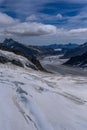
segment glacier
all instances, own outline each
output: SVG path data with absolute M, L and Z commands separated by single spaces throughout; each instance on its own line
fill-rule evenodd
M 17 129 L 18 130 L 51 130 L 87 130 L 87 82 L 87 78 L 86 77 L 76 76 L 72 76 L 70 75 L 64 76 L 60 74 L 54 74 L 38 71 L 36 71 L 30 68 L 24 68 L 18 67 L 14 65 L 2 64 L 0 64 L 0 130 L 13 130 Z

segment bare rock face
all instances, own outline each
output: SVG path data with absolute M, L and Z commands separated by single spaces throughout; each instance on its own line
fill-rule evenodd
M 74 66 L 83 67 L 81 68 L 87 67 L 87 52 L 79 56 L 72 57 L 65 63 L 63 64 L 65 65 Z
M 64 58 L 69 58 L 77 56 L 80 56 L 87 52 L 87 42 L 85 43 L 81 45 L 80 45 L 74 49 L 71 49 L 66 52 L 63 57 Z

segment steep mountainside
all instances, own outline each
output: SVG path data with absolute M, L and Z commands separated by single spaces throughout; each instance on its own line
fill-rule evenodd
M 2 50 L 11 51 L 9 52 L 14 52 L 14 53 L 25 57 L 34 64 L 35 64 L 38 69 L 40 70 L 44 70 L 39 61 L 35 55 L 36 55 L 36 51 L 33 49 L 29 48 L 26 46 L 17 42 L 17 41 L 12 40 L 14 39 L 5 39 L 3 43 L 0 44 L 0 49 Z
M 6 64 L 4 63 L 9 63 L 22 67 L 27 68 L 25 67 L 29 67 L 33 69 L 37 70 L 39 69 L 35 66 L 37 65 L 35 65 L 30 61 L 26 58 L 22 56 L 15 54 L 12 52 L 11 52 L 0 50 L 0 63 Z
M 74 49 L 69 50 L 65 53 L 63 57 L 66 58 L 68 58 L 80 55 L 85 54 L 83 53 L 87 52 L 87 42 L 83 44 Z
M 79 56 L 72 57 L 65 63 L 63 64 L 67 65 L 76 66 L 83 67 L 87 67 L 87 52 Z

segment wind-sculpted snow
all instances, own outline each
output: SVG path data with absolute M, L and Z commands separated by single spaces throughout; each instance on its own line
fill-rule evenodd
M 13 65 L 6 65 L 1 64 L 0 67 L 0 130 L 87 130 L 87 82 L 86 77 L 77 76 L 64 76 L 60 74 L 52 74 L 43 72 L 35 71 L 31 69 L 28 69 L 17 67 Z

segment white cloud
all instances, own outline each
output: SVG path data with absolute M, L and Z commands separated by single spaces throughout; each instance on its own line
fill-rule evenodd
M 70 23 L 76 23 L 74 24 L 78 23 L 83 22 L 80 20 L 84 19 L 86 19 L 82 21 L 85 22 L 83 21 L 87 21 L 87 15 L 85 11 L 83 12 L 82 12 L 77 15 L 72 17 L 68 17 L 68 21 L 70 25 Z M 87 10 L 86 9 L 86 11 L 87 11 Z
M 25 39 L 26 42 L 26 38 L 29 44 L 29 42 L 31 43 L 38 44 L 38 42 L 43 44 L 60 43 L 67 43 L 71 42 L 82 43 L 87 41 L 87 28 L 86 28 L 70 29 L 70 30 L 62 28 L 57 28 L 54 26 L 50 25 L 46 25 L 39 23 L 21 23 L 13 27 L 10 27 L 5 30 L 5 34 L 7 34 L 7 36 L 12 36 L 14 38 L 15 36 L 20 38 L 21 35 L 21 40 Z M 22 37 L 25 36 L 31 36 L 30 38 L 28 37 Z M 31 37 L 33 36 L 41 36 L 39 37 Z M 47 35 L 49 34 L 53 33 L 52 34 L 54 35 Z
M 49 39 L 50 44 L 52 40 L 53 41 L 55 41 L 53 42 L 58 41 L 60 43 L 74 42 L 76 41 L 80 42 L 84 41 L 83 42 L 87 40 L 87 28 L 83 28 L 71 29 L 70 30 L 62 28 L 58 28 L 52 25 L 45 25 L 41 23 L 37 23 L 33 22 L 33 23 L 26 22 L 24 23 L 20 23 L 14 26 L 13 26 L 6 28 L 4 32 L 5 36 L 14 37 L 21 37 L 23 40 L 24 36 L 28 36 L 25 38 L 28 38 L 30 36 L 32 40 L 32 36 L 41 36 L 37 38 L 34 39 L 43 39 L 42 40 L 42 44 L 44 41 L 44 38 L 46 38 L 47 41 L 44 42 L 49 42 L 48 41 Z M 45 35 L 47 36 L 43 38 L 41 37 L 44 35 Z M 36 44 L 36 40 L 34 41 Z M 53 35 L 48 35 L 51 34 Z M 47 38 L 48 36 L 48 39 Z
M 71 34 L 74 33 L 80 33 L 87 32 L 87 28 L 81 28 L 77 29 L 73 29 L 69 31 Z
M 69 38 L 73 39 L 71 38 L 75 39 L 74 38 L 82 39 L 86 39 L 87 35 L 87 28 L 81 28 L 68 30 L 67 29 L 59 28 L 61 29 L 57 29 L 57 34 L 59 38 L 62 37 L 62 38 L 71 39 Z
M 80 41 L 82 39 L 87 39 L 87 28 L 83 27 L 85 28 L 70 29 L 58 28 L 57 27 L 53 25 L 48 25 L 50 24 L 46 25 L 41 23 L 31 22 L 25 22 L 21 23 L 20 21 L 13 18 L 4 13 L 1 13 L 0 11 L 0 27 L 1 25 L 0 32 L 0 38 L 3 37 L 3 38 L 8 36 L 11 37 L 17 37 L 21 36 L 21 38 L 25 36 L 27 36 L 28 39 L 28 36 L 40 36 L 47 35 L 49 38 L 50 36 L 49 40 L 50 42 L 50 38 L 53 42 L 53 40 L 55 40 L 55 38 L 54 39 L 52 40 L 52 36 L 53 37 L 57 37 L 56 38 L 57 39 L 59 39 L 59 41 L 71 41 L 72 38 L 72 41 Z M 77 19 L 83 18 L 87 15 L 85 14 L 83 15 L 81 14 L 75 17 L 73 17 L 72 22 L 77 21 Z M 36 17 L 35 15 L 31 15 L 30 19 L 35 21 Z M 62 18 L 61 14 L 57 14 L 57 17 Z M 51 36 L 48 34 L 52 34 Z
M 29 16 L 26 18 L 26 21 L 34 21 L 38 20 L 37 16 L 33 14 Z
M 57 19 L 60 20 L 63 18 L 62 14 L 58 13 L 56 16 Z
M 68 32 L 69 35 L 77 37 L 82 38 L 82 39 L 87 37 L 87 28 L 81 28 L 77 29 L 73 29 L 69 31 Z
M 4 13 L 1 13 L 0 11 L 0 25 L 4 25 L 2 26 L 7 25 L 14 24 L 20 22 L 16 19 L 13 19 L 13 18 Z
M 21 23 L 16 25 L 12 27 L 8 27 L 5 31 L 7 33 L 19 36 L 38 36 L 43 35 L 52 34 L 56 33 L 56 29 L 57 30 L 55 26 L 51 25 L 47 25 L 40 23 L 34 23 L 36 22 L 32 23 L 24 22 L 25 23 Z

